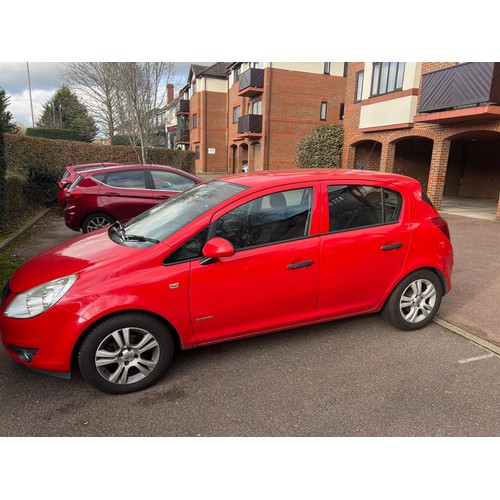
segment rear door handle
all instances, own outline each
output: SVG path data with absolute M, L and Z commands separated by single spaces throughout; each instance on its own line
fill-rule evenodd
M 385 245 L 381 247 L 381 250 L 385 251 L 397 249 L 402 247 L 403 245 L 402 241 L 397 243 L 392 244 L 388 245 Z
M 118 193 L 114 192 L 108 192 L 103 194 L 105 195 L 103 196 L 116 197 L 122 196 Z
M 297 269 L 307 267 L 313 264 L 315 262 L 312 260 L 307 260 L 298 263 L 290 264 L 286 267 L 289 269 Z

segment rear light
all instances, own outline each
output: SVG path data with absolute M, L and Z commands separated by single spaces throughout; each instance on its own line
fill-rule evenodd
M 431 219 L 434 224 L 440 229 L 447 238 L 451 241 L 451 237 L 448 225 L 446 221 L 446 220 L 441 217 L 436 217 Z
M 66 193 L 66 197 L 68 200 L 72 200 L 80 198 L 82 195 L 82 193 L 78 191 L 67 191 Z

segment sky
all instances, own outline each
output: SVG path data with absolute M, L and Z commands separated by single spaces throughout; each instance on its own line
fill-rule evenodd
M 4 89 L 9 97 L 8 111 L 13 114 L 13 121 L 20 124 L 24 127 L 33 127 L 29 94 L 28 67 L 31 84 L 31 94 L 33 106 L 33 114 L 35 123 L 41 114 L 43 105 L 50 99 L 63 82 L 60 73 L 65 63 L 49 62 L 0 62 L 0 88 Z M 176 62 L 176 68 L 174 82 L 182 86 L 186 83 L 189 70 L 191 64 L 211 65 L 211 62 Z

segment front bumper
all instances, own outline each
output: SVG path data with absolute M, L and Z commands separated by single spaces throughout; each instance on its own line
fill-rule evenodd
M 18 362 L 31 368 L 68 378 L 71 371 L 71 358 L 74 347 L 79 337 L 83 332 L 87 323 L 83 318 L 56 305 L 38 316 L 26 319 L 7 318 L 3 313 L 10 300 L 7 300 L 0 309 L 0 336 L 7 353 Z

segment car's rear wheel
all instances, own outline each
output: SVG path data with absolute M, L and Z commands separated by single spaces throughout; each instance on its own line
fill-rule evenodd
M 80 347 L 78 361 L 81 373 L 88 382 L 101 391 L 117 394 L 130 393 L 144 389 L 155 383 L 164 375 L 170 364 L 173 356 L 174 346 L 172 337 L 166 326 L 159 319 L 140 313 L 126 313 L 105 320 L 92 329 L 88 334 Z
M 394 290 L 385 305 L 383 312 L 383 316 L 389 321 L 402 330 L 415 330 L 423 327 L 432 321 L 440 306 L 443 292 L 441 283 L 437 275 L 433 272 L 427 269 L 423 269 L 412 273 L 400 282 Z
M 104 213 L 97 212 L 87 216 L 82 223 L 82 229 L 83 233 L 87 233 L 99 229 L 115 222 L 115 219 L 109 215 Z

